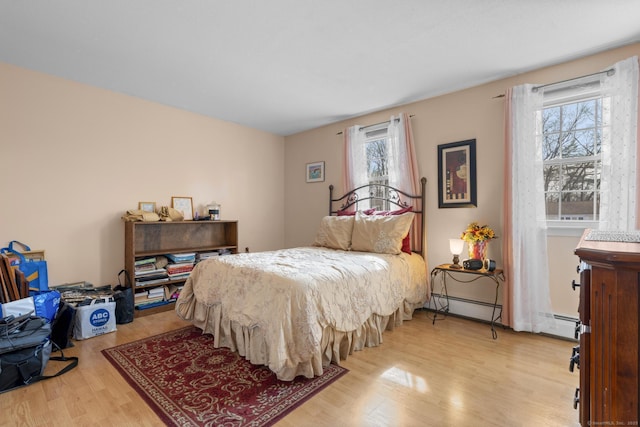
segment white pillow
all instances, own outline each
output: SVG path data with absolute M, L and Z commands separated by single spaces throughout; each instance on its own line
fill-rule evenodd
M 317 232 L 313 246 L 320 246 L 334 249 L 349 250 L 351 243 L 352 232 L 354 223 L 354 216 L 325 216 L 322 220 L 319 228 Z
M 401 253 L 402 241 L 409 231 L 414 217 L 414 213 L 410 212 L 399 215 L 385 216 L 376 215 L 368 216 L 357 212 L 355 216 L 355 221 L 352 236 L 351 249 L 355 251 L 395 254 Z

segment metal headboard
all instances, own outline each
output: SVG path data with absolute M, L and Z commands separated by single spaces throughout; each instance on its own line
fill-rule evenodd
M 425 229 L 426 196 L 426 185 L 427 179 L 422 176 L 420 195 L 414 195 L 410 194 L 391 186 L 380 183 L 372 183 L 361 186 L 351 190 L 339 197 L 333 198 L 334 186 L 330 184 L 329 189 L 330 196 L 329 205 L 329 215 L 337 215 L 338 212 L 350 209 L 357 210 L 358 204 L 367 200 L 380 201 L 401 208 L 413 206 L 413 212 L 417 215 L 413 222 L 423 225 L 420 228 L 420 249 L 413 251 L 421 254 L 423 253 Z M 414 201 L 419 201 L 419 209 L 414 205 Z M 362 197 L 363 193 L 367 195 Z M 383 197 L 379 196 L 382 193 Z

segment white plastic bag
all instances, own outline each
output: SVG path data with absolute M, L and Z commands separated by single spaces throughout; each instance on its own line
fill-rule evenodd
M 85 339 L 111 332 L 116 331 L 116 322 L 115 311 L 116 303 L 110 296 L 108 299 L 92 299 L 90 305 L 76 306 L 76 315 L 74 329 L 74 339 L 79 340 Z

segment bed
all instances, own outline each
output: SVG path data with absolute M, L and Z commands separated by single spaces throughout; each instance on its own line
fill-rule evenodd
M 332 185 L 329 192 L 329 215 L 323 217 L 312 246 L 272 251 L 221 256 L 198 263 L 187 280 L 176 303 L 176 314 L 214 337 L 214 347 L 226 347 L 237 352 L 252 363 L 268 366 L 280 380 L 289 381 L 300 375 L 309 378 L 320 375 L 329 363 L 339 363 L 356 350 L 381 345 L 383 331 L 393 329 L 412 317 L 414 310 L 423 306 L 430 294 L 426 264 L 422 256 L 424 238 L 425 182 L 423 177 L 420 195 L 410 195 L 383 184 L 372 184 L 352 190 L 334 199 Z

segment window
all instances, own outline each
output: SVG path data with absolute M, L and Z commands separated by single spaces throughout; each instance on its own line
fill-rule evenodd
M 382 127 L 369 128 L 365 131 L 365 144 L 367 160 L 367 178 L 369 184 L 378 184 L 389 185 L 389 157 L 388 159 L 389 147 L 388 129 L 386 125 Z M 377 210 L 388 210 L 388 195 L 388 188 L 381 186 L 372 187 L 372 198 L 369 202 L 369 208 L 374 208 Z
M 593 84 L 585 86 L 591 89 L 584 92 L 584 87 L 580 87 L 582 93 L 577 95 L 568 91 L 551 91 L 549 96 L 545 92 L 545 107 L 542 112 L 542 141 L 543 173 L 547 224 L 554 226 L 575 225 L 588 226 L 590 222 L 597 222 L 599 217 L 601 167 L 601 152 L 602 140 L 607 134 L 606 124 L 608 120 L 603 120 L 603 104 L 607 104 L 607 99 L 600 96 L 598 85 Z

